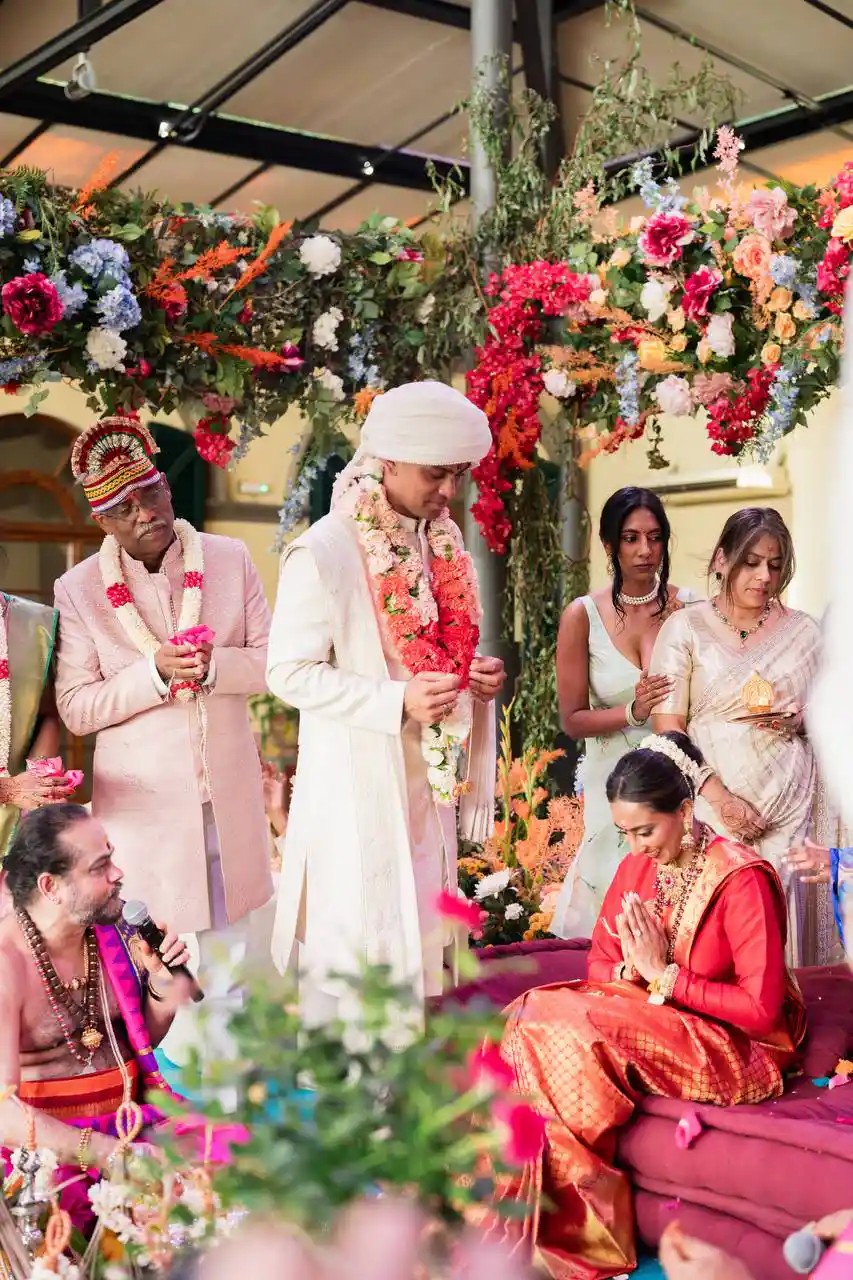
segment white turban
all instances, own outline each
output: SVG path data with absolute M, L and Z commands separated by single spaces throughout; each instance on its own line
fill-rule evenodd
M 424 381 L 405 384 L 376 397 L 365 420 L 358 453 L 386 461 L 443 467 L 478 463 L 488 452 L 493 442 L 487 415 L 461 393 L 448 385 L 437 381 Z

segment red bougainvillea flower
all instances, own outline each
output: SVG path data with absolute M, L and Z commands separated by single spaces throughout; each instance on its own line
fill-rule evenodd
M 467 899 L 447 891 L 442 891 L 435 900 L 435 909 L 443 918 L 464 925 L 475 939 L 482 936 L 482 925 L 488 914 Z
M 199 420 L 193 435 L 198 453 L 206 461 L 221 468 L 227 467 L 236 443 L 228 436 L 229 421 L 221 415 L 215 415 L 211 417 Z
M 4 312 L 16 328 L 22 333 L 33 336 L 39 336 L 52 330 L 62 319 L 64 309 L 56 288 L 43 273 L 36 272 L 14 278 L 6 283 L 0 292 Z
M 706 316 L 711 298 L 722 282 L 723 277 L 719 269 L 703 266 L 685 279 L 684 291 L 681 304 L 687 319 L 695 321 Z
M 469 1056 L 468 1063 L 469 1078 L 472 1085 L 483 1083 L 493 1088 L 508 1089 L 515 1084 L 515 1076 L 512 1068 L 501 1055 L 499 1047 L 494 1043 L 487 1041 Z
M 664 211 L 656 214 L 649 220 L 639 239 L 639 246 L 647 261 L 653 266 L 669 266 L 682 258 L 683 247 L 694 239 L 695 233 L 689 220 L 679 211 Z
M 493 1113 L 507 1132 L 503 1150 L 504 1160 L 513 1165 L 523 1165 L 534 1161 L 542 1152 L 545 1142 L 545 1120 L 535 1109 L 523 1102 L 496 1103 Z

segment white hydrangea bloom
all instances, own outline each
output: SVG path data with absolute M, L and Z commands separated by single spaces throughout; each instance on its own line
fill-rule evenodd
M 563 370 L 555 368 L 544 370 L 543 377 L 543 383 L 546 391 L 551 395 L 559 399 L 568 399 L 575 395 L 577 388 L 576 383 L 570 379 L 567 373 Z
M 325 349 L 334 351 L 338 350 L 337 330 L 339 325 L 344 319 L 343 313 L 338 307 L 332 307 L 318 317 L 313 326 L 312 335 L 315 346 Z
M 120 334 L 110 329 L 98 327 L 89 331 L 86 342 L 86 352 L 93 366 L 101 370 L 118 369 L 124 369 L 124 360 L 127 350 L 127 344 Z
M 342 379 L 327 368 L 324 368 L 315 372 L 315 379 L 330 393 L 333 400 L 340 402 L 345 399 L 345 393 Z

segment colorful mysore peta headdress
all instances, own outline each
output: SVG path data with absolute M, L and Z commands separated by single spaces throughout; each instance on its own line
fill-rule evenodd
M 153 485 L 161 479 L 160 473 L 152 459 L 159 450 L 148 428 L 129 416 L 118 415 L 104 419 L 83 431 L 74 445 L 71 457 L 72 474 L 81 484 L 94 514 L 103 514 L 122 502 L 133 490 Z

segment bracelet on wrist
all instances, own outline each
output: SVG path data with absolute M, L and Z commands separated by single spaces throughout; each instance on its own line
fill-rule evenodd
M 639 718 L 635 713 L 635 705 L 636 699 L 634 699 L 625 706 L 625 714 L 628 725 L 633 728 L 643 728 L 647 723 L 649 717 Z
M 649 993 L 648 1002 L 657 1005 L 662 1005 L 672 998 L 677 980 L 680 972 L 680 966 L 674 963 L 667 966 L 662 975 L 658 978 L 653 979 L 648 988 Z

